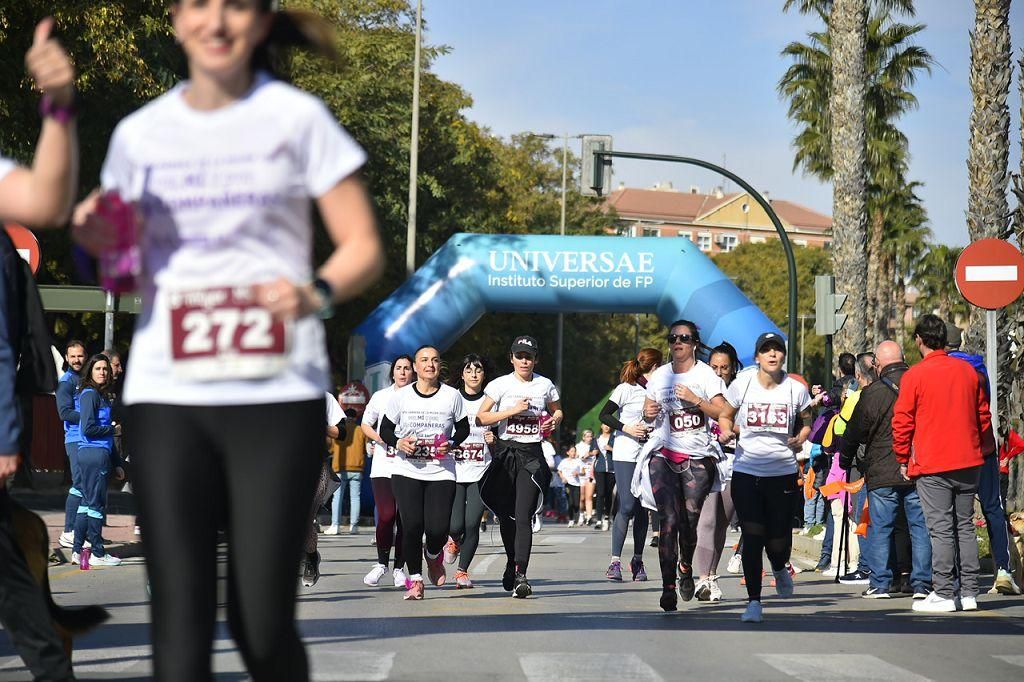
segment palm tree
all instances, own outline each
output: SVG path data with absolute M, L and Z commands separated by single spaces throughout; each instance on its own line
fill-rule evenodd
M 864 317 L 859 324 L 851 321 L 851 334 L 857 326 L 872 345 L 888 336 L 889 313 L 895 306 L 893 294 L 904 289 L 904 282 L 896 278 L 895 262 L 888 243 L 897 231 L 907 232 L 908 225 L 897 226 L 888 214 L 921 218 L 915 228 L 925 225 L 924 209 L 907 212 L 904 199 L 920 203 L 906 179 L 908 141 L 895 125 L 895 119 L 918 104 L 910 89 L 920 72 L 929 72 L 933 61 L 927 51 L 909 41 L 925 27 L 921 24 L 904 24 L 893 20 L 892 9 L 914 13 L 910 2 L 874 2 L 871 16 L 866 20 L 864 58 L 865 77 L 864 102 L 866 186 L 864 212 L 870 223 L 870 235 L 864 227 L 859 238 L 839 235 L 850 228 L 845 217 L 833 216 L 836 229 L 835 245 L 846 244 L 847 250 L 835 255 L 837 273 L 842 267 L 840 259 L 855 268 L 865 268 L 851 299 L 863 303 Z M 794 169 L 802 167 L 805 172 L 824 181 L 833 180 L 837 193 L 841 184 L 834 178 L 832 141 L 838 133 L 832 129 L 831 120 L 848 120 L 850 115 L 835 119 L 829 103 L 838 90 L 833 87 L 833 54 L 842 63 L 834 44 L 838 4 L 825 0 L 788 1 L 784 7 L 799 6 L 801 11 L 817 13 L 831 30 L 809 33 L 810 44 L 790 43 L 782 52 L 794 61 L 780 81 L 779 93 L 790 100 L 788 116 L 801 126 L 795 141 Z M 859 280 L 846 278 L 851 285 Z
M 922 256 L 912 278 L 912 283 L 918 291 L 919 295 L 915 305 L 915 317 L 930 313 L 937 315 L 945 320 L 961 322 L 970 315 L 970 306 L 960 294 L 955 284 L 955 263 L 963 249 L 940 244 L 929 246 Z

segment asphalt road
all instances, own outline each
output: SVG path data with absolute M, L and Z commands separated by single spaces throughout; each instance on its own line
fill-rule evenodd
M 756 626 L 739 622 L 744 603 L 738 575 L 721 578 L 726 600 L 716 604 L 682 603 L 674 615 L 660 612 L 656 550 L 645 550 L 652 582 L 616 584 L 602 579 L 608 559 L 609 533 L 547 525 L 538 537 L 530 573 L 536 596 L 524 601 L 511 599 L 499 586 L 503 564 L 497 532 L 484 534 L 472 574 L 476 589 L 428 588 L 424 602 L 404 602 L 394 587 L 366 588 L 361 581 L 374 556 L 370 535 L 321 537 L 323 577 L 315 587 L 301 591 L 300 622 L 316 680 L 482 680 L 633 681 L 690 679 L 709 680 L 1020 680 L 1024 675 L 1024 598 L 982 594 L 979 612 L 929 616 L 912 615 L 909 599 L 867 600 L 857 597 L 862 587 L 837 585 L 813 572 L 797 575 L 795 597 L 781 601 L 766 587 L 765 622 Z M 143 560 L 129 558 L 123 566 L 82 572 L 68 565 L 50 569 L 56 599 L 65 604 L 103 603 L 111 610 L 112 621 L 76 642 L 75 667 L 80 679 L 146 679 L 150 673 L 150 650 Z M 220 624 L 213 663 L 220 679 L 246 679 L 226 625 Z M 5 636 L 0 638 L 0 680 L 31 679 Z

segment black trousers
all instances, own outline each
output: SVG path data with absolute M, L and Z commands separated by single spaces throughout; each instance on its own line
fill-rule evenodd
M 433 555 L 440 554 L 447 540 L 456 486 L 455 480 L 426 481 L 395 474 L 391 479 L 392 488 L 397 503 L 403 530 L 403 555 L 410 576 L 422 573 L 424 543 L 423 539 L 426 534 L 426 551 Z
M 762 552 L 767 554 L 773 571 L 783 570 L 790 559 L 792 544 L 792 533 L 791 524 L 794 499 L 799 493 L 796 473 L 779 476 L 760 477 L 734 471 L 731 484 L 733 502 L 741 525 L 743 546 L 742 561 L 749 600 L 760 600 L 761 596 L 763 561 Z
M 17 546 L 12 525 L 11 501 L 5 485 L 0 482 L 0 622 L 11 638 L 16 649 L 35 679 L 45 681 L 74 680 L 70 661 L 64 652 L 62 643 L 53 627 L 48 608 L 41 588 L 33 579 L 21 549 Z
M 598 520 L 610 519 L 612 511 L 612 507 L 614 499 L 613 491 L 616 479 L 614 473 L 606 472 L 595 472 L 595 477 L 596 499 L 595 512 Z
M 308 680 L 308 661 L 295 625 L 296 575 L 309 520 L 309 511 L 323 455 L 324 406 L 321 400 L 263 405 L 201 407 L 140 404 L 129 407 L 131 450 L 137 455 L 133 477 L 141 515 L 143 544 L 152 593 L 151 608 L 155 679 L 176 682 L 211 680 L 211 646 L 217 608 L 217 529 L 223 524 L 228 538 L 228 618 L 230 629 L 253 680 Z

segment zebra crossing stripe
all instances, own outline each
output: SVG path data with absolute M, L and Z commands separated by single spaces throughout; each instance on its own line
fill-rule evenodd
M 759 658 L 778 670 L 792 677 L 808 682 L 818 682 L 822 680 L 873 680 L 899 682 L 930 682 L 928 678 L 921 676 L 871 655 L 857 654 L 756 654 Z
M 356 681 L 377 682 L 387 680 L 392 669 L 396 652 L 357 652 L 332 649 L 328 650 L 326 642 L 323 646 L 308 645 L 308 653 L 312 668 L 311 678 L 317 682 L 341 682 Z
M 528 682 L 593 682 L 597 680 L 627 680 L 631 682 L 663 682 L 663 678 L 650 666 L 634 654 L 603 654 L 589 653 L 583 657 L 578 652 L 534 653 L 519 655 L 519 663 Z
M 1015 666 L 1024 667 L 1024 655 L 995 655 L 993 657 Z

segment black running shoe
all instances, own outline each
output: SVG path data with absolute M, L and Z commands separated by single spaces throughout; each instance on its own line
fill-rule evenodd
M 679 581 L 679 592 L 680 596 L 684 601 L 688 601 L 692 600 L 695 594 L 696 588 L 691 569 L 679 563 L 677 570 Z
M 902 595 L 913 595 L 915 591 L 912 585 L 909 574 L 901 574 L 898 584 L 900 588 L 896 591 Z
M 525 575 L 517 572 L 514 576 L 513 598 L 524 599 L 528 597 L 532 594 L 532 588 Z
M 320 577 L 319 565 L 322 557 L 318 551 L 311 554 L 307 554 L 303 563 L 304 565 L 302 580 L 303 586 L 308 588 L 314 586 Z
M 516 574 L 515 573 L 515 567 L 514 562 L 508 561 L 502 579 L 502 585 L 505 591 L 512 591 L 514 587 Z
M 653 548 L 657 548 L 659 545 L 659 536 L 657 535 L 653 535 L 650 541 L 649 546 Z
M 664 585 L 660 601 L 660 605 L 663 610 L 667 612 L 673 612 L 677 610 L 677 599 L 675 585 Z

